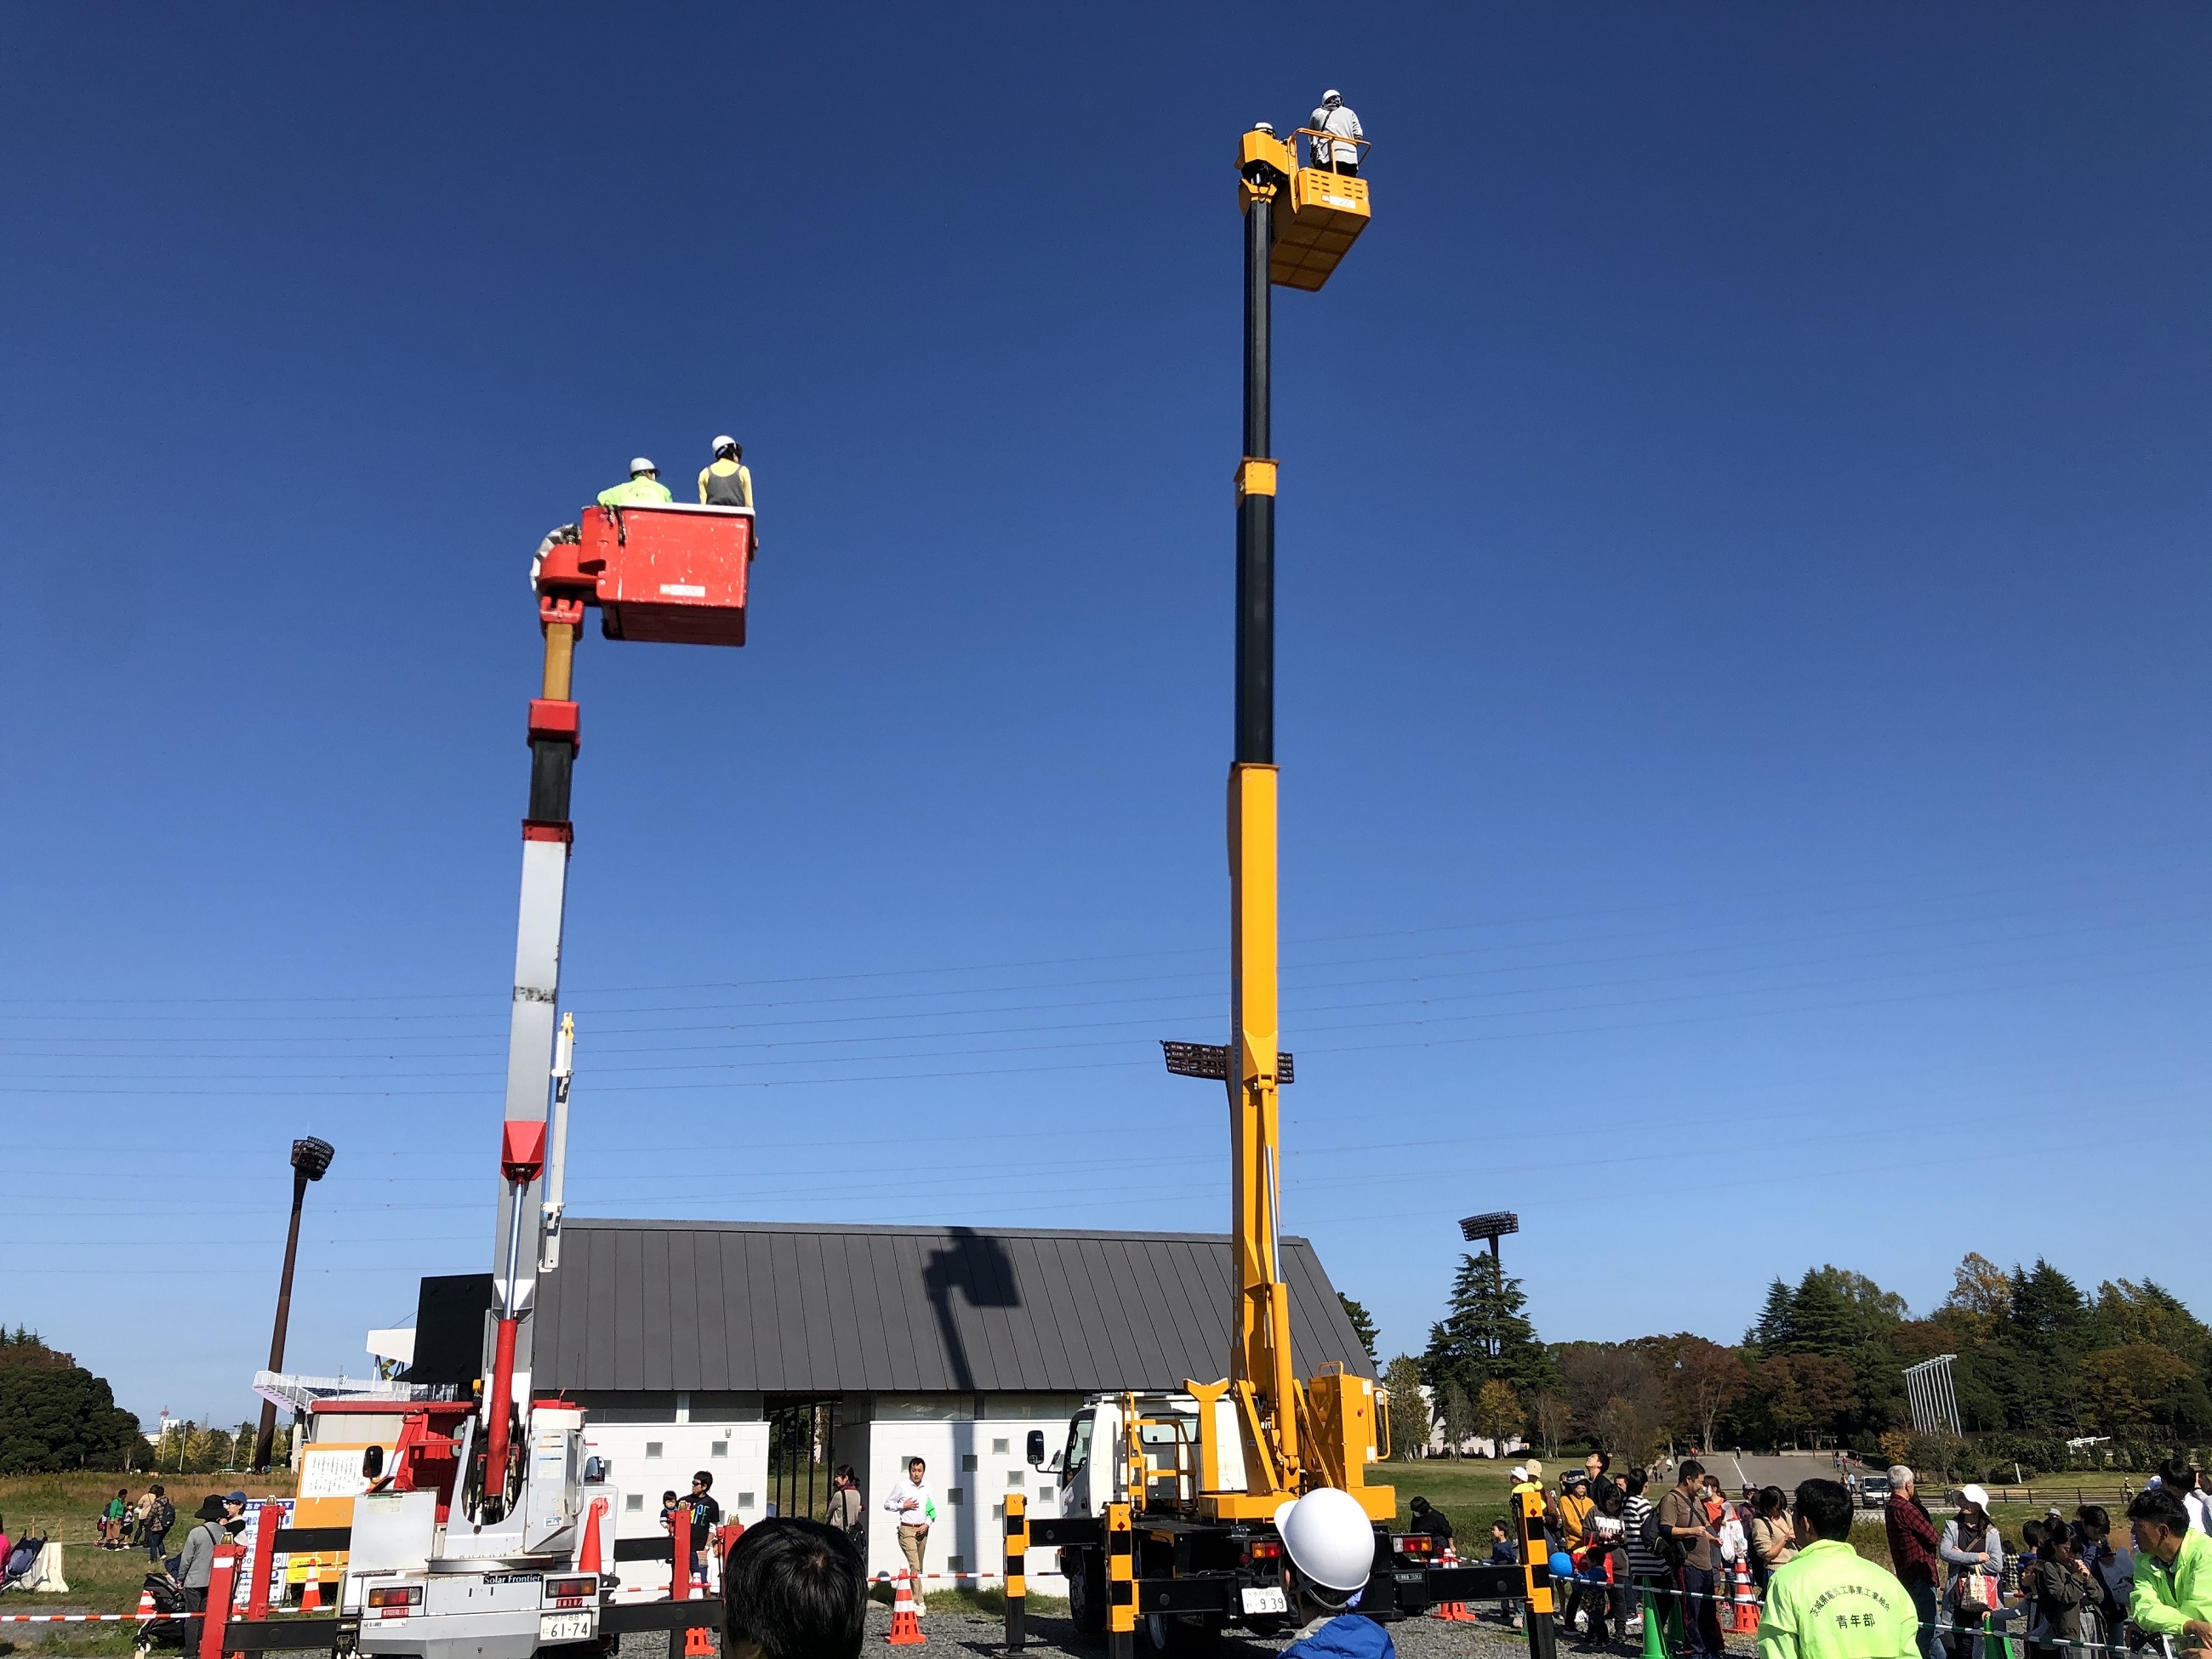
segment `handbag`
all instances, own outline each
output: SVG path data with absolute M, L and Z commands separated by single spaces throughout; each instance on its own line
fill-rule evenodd
M 1990 1576 L 1983 1568 L 1977 1566 L 1969 1570 L 1959 1579 L 1954 1602 L 1954 1616 L 1972 1619 L 1982 1618 L 1993 1611 L 1995 1603 Z

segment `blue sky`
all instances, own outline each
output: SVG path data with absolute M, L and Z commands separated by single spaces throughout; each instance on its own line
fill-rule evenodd
M 1224 1224 L 1226 1137 L 1218 1096 L 1160 1072 L 1153 1039 L 1224 1030 L 1232 466 L 1237 456 L 1237 132 L 1341 86 L 1371 133 L 1376 222 L 1325 294 L 1278 298 L 1285 1003 L 1289 1224 L 1381 1317 L 1388 1351 L 1419 1346 L 1455 1261 L 1457 1215 L 1517 1208 L 1510 1258 L 1547 1337 L 1741 1332 L 1768 1276 L 1836 1261 L 1929 1307 L 1964 1251 L 2164 1281 L 2204 1310 L 2212 1270 L 2126 1218 L 2203 1160 L 2212 829 L 2206 790 L 2207 140 L 2199 8 L 1565 5 L 1425 9 L 478 8 L 10 9 L 0 21 L 0 187 L 13 233 L 1 279 L 12 808 L 0 822 L 6 1279 L 0 1306 L 114 1379 L 125 1405 L 238 1420 L 265 1344 L 293 1134 L 337 1144 L 306 1230 L 292 1364 L 358 1370 L 362 1331 L 408 1316 L 417 1274 L 486 1267 L 535 632 L 524 574 L 532 546 L 641 450 L 687 477 L 720 429 L 744 438 L 763 505 L 751 644 L 740 653 L 586 641 L 567 970 L 581 1031 L 571 1200 L 586 1213 L 1194 1229 Z

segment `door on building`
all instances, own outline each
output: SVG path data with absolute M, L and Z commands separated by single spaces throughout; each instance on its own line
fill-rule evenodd
M 765 1403 L 765 1414 L 769 1428 L 767 1513 L 824 1519 L 832 1486 L 830 1461 L 838 1419 L 838 1397 L 771 1396 Z

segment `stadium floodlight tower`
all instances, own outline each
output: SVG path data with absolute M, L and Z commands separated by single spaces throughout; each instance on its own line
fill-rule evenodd
M 1517 1233 L 1521 1229 L 1517 1214 L 1510 1211 L 1480 1214 L 1462 1218 L 1459 1224 L 1463 1239 L 1470 1243 L 1485 1242 L 1494 1263 L 1500 1261 L 1498 1239 L 1504 1235 Z
M 331 1165 L 336 1149 L 328 1142 L 311 1135 L 294 1140 L 289 1157 L 294 1176 L 288 1236 L 280 1279 L 269 1364 L 271 1373 L 283 1370 L 304 1198 L 308 1183 L 320 1182 Z M 254 1472 L 266 1473 L 272 1460 L 276 1407 L 273 1400 L 263 1400 L 252 1464 Z

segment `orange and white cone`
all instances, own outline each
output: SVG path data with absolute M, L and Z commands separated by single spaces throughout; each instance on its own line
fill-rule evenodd
M 1760 1607 L 1745 1562 L 1740 1559 L 1735 1565 L 1733 1595 L 1735 1607 L 1735 1631 L 1740 1634 L 1756 1634 L 1759 1626 Z
M 301 1613 L 321 1612 L 322 1603 L 319 1574 L 311 1570 L 304 1582 L 301 1607 Z
M 893 1645 L 924 1644 L 927 1638 L 921 1632 L 911 1592 L 911 1570 L 900 1573 L 896 1584 L 893 1620 L 887 1644 Z
M 1476 1617 L 1462 1600 L 1438 1603 L 1433 1610 L 1434 1616 L 1447 1622 L 1476 1622 Z M 1441 1565 L 1447 1569 L 1459 1565 L 1454 1547 L 1448 1542 L 1444 1548 Z
M 142 1624 L 151 1620 L 159 1616 L 149 1589 L 143 1586 L 137 1609 L 136 1617 Z

